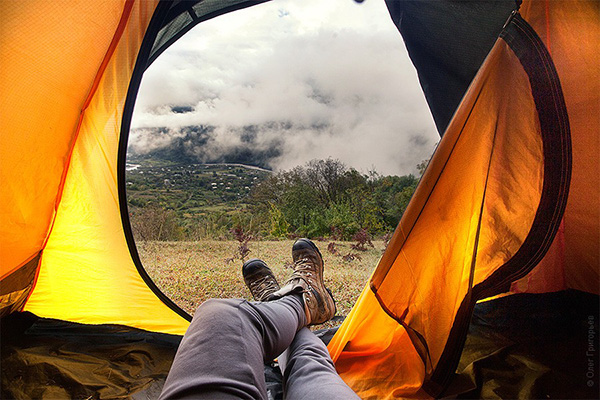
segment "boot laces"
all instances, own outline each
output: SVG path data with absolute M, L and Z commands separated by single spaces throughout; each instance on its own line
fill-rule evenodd
M 262 277 L 253 281 L 249 284 L 250 288 L 253 292 L 258 291 L 264 291 L 264 290 L 269 288 L 269 286 L 274 286 L 275 282 L 275 281 L 272 276 L 268 275 L 266 275 Z
M 314 263 L 308 258 L 302 258 L 295 261 L 294 270 L 294 274 L 299 273 L 297 274 L 308 276 L 308 277 L 313 276 L 314 268 Z

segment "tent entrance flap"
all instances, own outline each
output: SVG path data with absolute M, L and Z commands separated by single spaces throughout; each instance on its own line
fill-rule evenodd
M 385 312 L 394 320 L 411 328 L 425 341 L 433 366 L 431 375 L 426 367 L 423 388 L 433 396 L 439 395 L 449 383 L 457 364 L 476 301 L 508 290 L 511 282 L 524 276 L 544 257 L 556 234 L 566 207 L 572 165 L 569 121 L 558 75 L 546 48 L 533 29 L 517 13 L 503 31 L 471 85 L 437 149 L 388 247 L 371 279 L 370 288 L 379 304 L 379 311 L 357 305 L 357 318 L 343 324 L 330 347 L 336 356 L 349 355 L 338 359 L 338 364 L 355 363 L 350 354 L 370 344 L 367 329 L 373 329 L 368 320 L 376 321 L 375 313 Z M 376 377 L 380 365 L 365 358 L 365 367 L 360 371 L 348 372 L 345 377 L 360 391 L 362 385 L 380 385 Z M 400 351 L 391 343 L 378 358 L 390 362 L 383 354 L 394 358 Z M 412 348 L 417 349 L 425 346 L 412 340 Z M 368 322 L 358 318 L 362 312 Z M 397 282 L 405 282 L 401 289 Z
M 525 276 L 542 260 L 554 240 L 564 214 L 568 198 L 572 164 L 570 126 L 566 107 L 558 75 L 549 53 L 541 40 L 530 26 L 518 13 L 501 35 L 517 56 L 528 75 L 540 125 L 543 147 L 544 177 L 540 201 L 530 230 L 517 252 L 507 261 L 495 270 L 484 280 L 471 287 L 473 295 L 470 305 L 463 303 L 459 309 L 457 317 L 436 372 L 432 374 L 430 392 L 438 394 L 447 386 L 458 362 L 459 353 L 463 345 L 474 302 L 507 291 L 511 283 Z

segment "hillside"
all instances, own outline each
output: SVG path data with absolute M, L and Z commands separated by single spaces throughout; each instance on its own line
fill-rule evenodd
M 178 163 L 157 158 L 143 157 L 130 157 L 126 173 L 126 186 L 130 212 L 136 212 L 139 207 L 158 206 L 167 210 L 175 210 L 179 216 L 202 214 L 217 209 L 225 211 L 238 208 L 246 204 L 248 195 L 254 185 L 270 175 L 270 171 L 256 167 L 247 166 L 239 164 L 214 164 Z

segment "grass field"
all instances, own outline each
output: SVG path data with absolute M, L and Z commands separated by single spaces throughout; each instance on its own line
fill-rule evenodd
M 143 264 L 151 277 L 160 289 L 183 309 L 192 314 L 201 303 L 210 298 L 245 298 L 250 300 L 251 296 L 243 281 L 241 274 L 242 261 L 238 258 L 233 261 L 229 260 L 237 254 L 238 242 L 232 241 L 207 240 L 198 242 L 137 242 L 138 251 Z M 335 242 L 339 254 L 333 254 L 326 250 L 330 241 L 316 241 L 325 261 L 325 272 L 324 277 L 326 284 L 332 291 L 336 300 L 337 316 L 345 316 L 349 312 L 365 285 L 380 257 L 383 249 L 383 241 L 373 241 L 375 247 L 363 252 L 350 249 L 351 242 Z M 291 255 L 292 239 L 279 241 L 251 241 L 248 246 L 250 251 L 246 259 L 261 258 L 270 266 L 279 282 L 283 283 L 291 273 Z M 342 256 L 351 252 L 359 255 L 360 259 L 345 261 Z M 316 328 L 329 327 L 335 324 L 330 323 Z

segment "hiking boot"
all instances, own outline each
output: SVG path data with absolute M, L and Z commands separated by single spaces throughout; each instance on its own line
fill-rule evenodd
M 323 259 L 321 254 L 315 244 L 308 239 L 300 239 L 294 243 L 292 250 L 292 257 L 294 261 L 294 271 L 283 287 L 272 295 L 273 298 L 279 298 L 289 294 L 297 293 L 301 293 L 303 298 L 307 320 L 307 325 L 313 325 L 322 323 L 327 321 L 334 317 L 336 311 L 335 302 L 331 293 L 325 286 L 323 280 Z
M 253 297 L 257 301 L 267 301 L 270 296 L 275 292 L 280 289 L 280 287 L 274 275 L 265 262 L 259 259 L 251 259 L 244 263 L 242 269 L 242 273 L 245 282 Z

